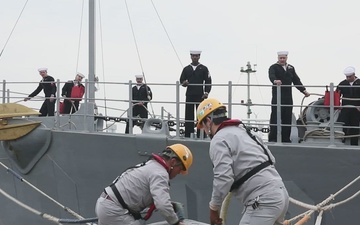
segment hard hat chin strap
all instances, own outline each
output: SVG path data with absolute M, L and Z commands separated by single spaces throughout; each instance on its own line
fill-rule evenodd
M 207 128 L 208 130 L 208 134 L 210 138 L 211 139 L 212 139 L 214 135 L 213 136 L 212 131 L 211 129 L 213 124 L 213 120 L 214 116 L 212 112 L 209 116 L 206 117 L 210 119 L 210 123 L 208 127 L 206 124 L 206 122 L 205 123 L 203 119 L 203 126 Z M 206 118 L 204 119 L 206 120 Z

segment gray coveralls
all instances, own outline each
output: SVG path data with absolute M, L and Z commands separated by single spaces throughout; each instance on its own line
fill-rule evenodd
M 216 133 L 211 141 L 209 153 L 214 166 L 213 170 L 214 174 L 212 198 L 211 196 L 210 208 L 219 210 L 234 181 L 239 179 L 256 166 L 268 160 L 268 156 L 265 154 L 263 149 L 247 134 L 245 129 L 241 126 L 227 126 L 221 129 Z M 263 169 L 254 175 L 237 189 L 233 190 L 233 196 L 243 203 L 245 208 L 239 225 L 281 225 L 288 207 L 289 201 L 289 196 L 281 178 L 274 166 L 272 165 Z M 275 163 L 275 159 L 268 148 L 264 145 L 273 163 Z M 259 143 L 264 144 L 258 136 Z
M 169 191 L 169 174 L 165 168 L 155 160 L 149 160 L 146 165 L 125 171 L 116 182 L 115 185 L 125 202 L 132 211 L 140 212 L 153 203 L 155 204 L 157 210 L 169 224 L 175 224 L 179 219 L 175 212 L 171 203 Z M 129 214 L 128 210 L 124 209 L 117 199 L 111 187 L 106 187 L 105 190 L 107 194 L 102 194 L 98 199 L 96 204 L 95 211 L 98 217 L 98 225 L 139 225 L 145 221 L 139 220 L 135 220 L 134 217 Z

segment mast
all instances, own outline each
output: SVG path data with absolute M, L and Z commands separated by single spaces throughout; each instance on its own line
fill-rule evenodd
M 247 68 L 245 71 L 243 67 L 241 67 L 241 72 L 243 73 L 247 73 L 247 104 L 246 102 L 247 108 L 247 119 L 250 119 L 250 115 L 252 114 L 250 107 L 252 104 L 252 102 L 250 98 L 250 75 L 251 73 L 255 73 L 256 71 L 251 68 L 251 66 L 250 62 L 247 62 Z M 257 64 L 254 64 L 254 68 L 256 65 Z
M 88 85 L 89 90 L 88 94 L 89 102 L 95 102 L 95 63 L 96 59 L 95 55 L 96 51 L 95 44 L 96 31 L 95 26 L 96 28 L 95 17 L 95 11 L 96 9 L 95 4 L 95 0 L 89 0 L 89 73 L 88 77 L 89 81 L 89 87 Z

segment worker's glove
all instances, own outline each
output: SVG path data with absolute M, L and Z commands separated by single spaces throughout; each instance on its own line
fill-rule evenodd
M 174 210 L 178 217 L 180 221 L 183 221 L 185 219 L 184 215 L 185 213 L 183 204 L 182 204 L 178 202 L 171 202 L 173 206 Z

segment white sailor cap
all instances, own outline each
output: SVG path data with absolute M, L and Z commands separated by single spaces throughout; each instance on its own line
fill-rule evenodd
M 202 52 L 203 51 L 197 50 L 190 50 L 190 54 L 193 55 L 200 55 Z
M 39 73 L 40 72 L 43 71 L 47 71 L 49 69 L 47 68 L 38 68 Z
M 355 68 L 353 66 L 349 66 L 345 68 L 343 73 L 345 74 L 343 75 L 350 76 L 351 76 L 355 74 Z
M 83 78 L 85 78 L 85 75 L 81 74 L 83 73 L 77 72 L 77 75 Z
M 143 75 L 135 75 L 135 78 L 138 79 L 143 79 Z
M 277 54 L 279 56 L 285 55 L 286 57 L 288 55 L 288 51 L 278 51 Z

